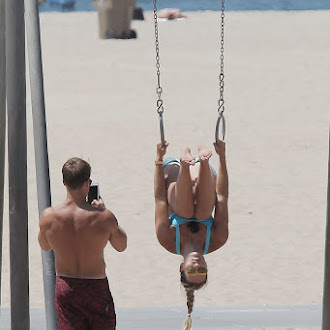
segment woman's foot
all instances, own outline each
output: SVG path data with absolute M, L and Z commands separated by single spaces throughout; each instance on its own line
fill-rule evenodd
M 182 152 L 181 157 L 181 164 L 184 165 L 184 164 L 193 165 L 195 164 L 195 159 L 192 155 L 191 153 L 191 149 L 189 147 L 185 147 Z
M 201 163 L 208 163 L 208 162 L 212 155 L 212 151 L 205 146 L 203 145 L 202 145 L 198 147 L 199 154 L 199 158 Z

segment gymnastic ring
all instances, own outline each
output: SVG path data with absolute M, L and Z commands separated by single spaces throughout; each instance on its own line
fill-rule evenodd
M 163 116 L 163 112 L 159 112 L 160 127 L 160 131 L 162 146 L 165 146 L 165 140 L 164 127 Z
M 218 145 L 219 143 L 219 141 L 224 141 L 225 139 L 225 118 L 222 112 L 221 112 L 217 120 L 215 136 L 215 140 Z M 219 132 L 221 126 L 221 136 L 219 140 Z

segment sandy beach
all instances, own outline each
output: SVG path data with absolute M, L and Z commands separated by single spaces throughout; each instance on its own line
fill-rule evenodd
M 229 213 L 230 238 L 224 247 L 206 257 L 209 268 L 208 286 L 196 293 L 195 306 L 297 305 L 322 303 L 326 210 L 330 87 L 330 11 L 304 12 L 230 12 L 226 13 L 225 68 L 225 91 L 227 130 L 227 157 L 230 185 Z M 98 40 L 97 13 L 41 13 L 41 22 L 52 202 L 58 205 L 65 197 L 65 189 L 62 183 L 61 166 L 71 156 L 80 156 L 92 163 L 92 180 L 99 182 L 102 196 L 128 234 L 128 250 L 119 254 L 108 247 L 105 254 L 110 285 L 117 307 L 186 306 L 185 293 L 180 287 L 179 276 L 180 256 L 170 254 L 158 244 L 154 227 L 153 171 L 159 128 L 156 106 L 156 72 L 153 18 L 151 12 L 145 12 L 145 21 L 132 21 L 132 27 L 139 34 L 136 40 Z M 166 139 L 170 144 L 167 155 L 176 157 L 184 146 L 189 145 L 196 155 L 199 143 L 212 147 L 217 116 L 219 60 L 219 12 L 186 12 L 187 20 L 159 22 L 161 68 Z M 41 253 L 37 239 L 38 217 L 30 93 L 28 87 L 28 166 L 29 212 L 30 308 L 44 308 Z M 10 306 L 9 271 L 8 184 L 6 180 L 5 201 L 2 283 L 2 306 Z M 216 156 L 210 162 L 217 166 Z

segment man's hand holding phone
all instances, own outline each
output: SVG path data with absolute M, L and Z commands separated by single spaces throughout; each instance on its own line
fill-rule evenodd
M 90 204 L 98 208 L 105 208 L 104 202 L 99 193 L 99 184 L 96 182 L 92 182 L 90 185 L 89 194 L 88 192 L 87 200 Z
M 103 200 L 100 196 L 98 200 L 96 200 L 96 199 L 92 201 L 91 205 L 92 205 L 98 208 L 105 208 L 105 205 Z

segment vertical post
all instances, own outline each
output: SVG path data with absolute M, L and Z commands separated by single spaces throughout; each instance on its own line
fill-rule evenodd
M 322 328 L 322 330 L 330 330 L 330 129 L 329 131 L 329 148 L 328 171 L 328 176 L 327 199 L 327 212 L 326 233 L 325 256 L 324 279 L 323 302 Z
M 1 289 L 2 267 L 2 250 L 3 228 L 3 217 L 4 195 L 4 181 L 5 159 L 5 149 L 6 127 L 6 72 L 5 68 L 6 64 L 6 58 L 5 54 L 6 50 L 5 41 L 6 43 L 5 34 L 5 0 L 0 0 L 0 307 L 1 305 Z
M 10 230 L 10 256 L 11 312 L 11 330 L 30 330 L 29 303 L 28 231 L 27 183 L 27 153 L 26 120 L 26 80 L 25 57 L 25 47 L 24 0 L 8 0 L 6 3 L 6 65 L 8 128 L 8 148 L 9 170 L 9 208 Z
M 38 197 L 39 217 L 44 209 L 51 205 L 50 183 L 46 123 L 44 92 L 41 43 L 39 14 L 38 5 L 38 0 L 26 0 L 26 23 L 28 43 L 29 66 L 32 106 L 36 170 Z M 43 272 L 46 316 L 47 330 L 57 330 L 56 314 L 55 307 L 55 260 L 53 251 L 48 252 L 42 251 Z

